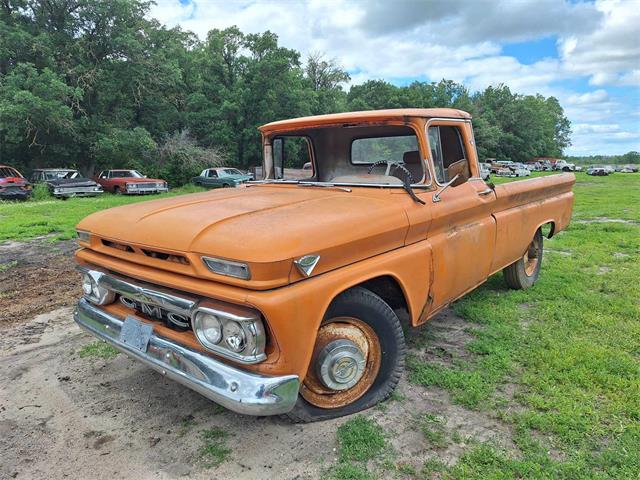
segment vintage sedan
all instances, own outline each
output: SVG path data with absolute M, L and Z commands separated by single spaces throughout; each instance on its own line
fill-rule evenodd
M 248 181 L 253 179 L 252 174 L 243 173 L 236 168 L 226 167 L 221 167 L 217 168 L 211 168 L 203 170 L 200 175 L 192 179 L 192 183 L 198 186 L 213 188 L 224 188 L 235 187 Z
M 15 168 L 8 166 L 0 165 L 0 200 L 26 200 L 32 195 L 32 186 Z
M 166 181 L 161 179 L 150 179 L 136 170 L 104 170 L 94 180 L 101 185 L 104 190 L 112 192 L 116 194 L 146 194 L 168 192 L 168 185 Z
M 32 183 L 45 183 L 48 187 L 51 194 L 57 198 L 65 199 L 78 196 L 96 196 L 104 192 L 102 187 L 94 181 L 83 176 L 78 170 L 72 169 L 37 169 L 32 172 L 31 179 Z

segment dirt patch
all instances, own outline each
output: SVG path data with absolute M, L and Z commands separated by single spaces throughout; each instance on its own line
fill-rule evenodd
M 72 254 L 77 247 L 75 241 L 66 241 L 53 244 L 44 239 L 35 239 L 28 242 L 6 242 L 0 245 L 0 269 L 2 273 L 2 281 L 0 285 L 0 329 L 14 323 L 33 318 L 34 315 L 73 304 L 80 295 L 80 276 L 76 270 Z
M 604 217 L 598 217 L 590 219 L 575 219 L 571 222 L 587 224 L 598 223 L 612 223 L 635 224 L 639 223 L 636 221 L 624 219 Z
M 257 418 L 239 415 L 222 409 L 202 396 L 170 380 L 121 354 L 110 360 L 78 355 L 82 347 L 96 340 L 82 332 L 72 321 L 72 308 L 62 308 L 19 325 L 8 326 L 0 337 L 0 396 L 0 435 L 4 436 L 0 449 L 0 478 L 181 478 L 230 478 L 245 480 L 270 478 L 289 479 L 317 479 L 336 461 L 336 428 L 349 418 L 298 426 L 278 418 Z M 427 458 L 435 457 L 454 464 L 471 440 L 492 441 L 507 448 L 514 448 L 509 427 L 487 413 L 471 411 L 453 404 L 444 390 L 413 385 L 402 379 L 395 399 L 364 413 L 376 419 L 387 430 L 394 452 L 394 462 L 414 465 L 418 471 Z M 427 333 L 433 344 L 423 347 L 422 352 L 436 360 L 464 354 L 464 345 L 471 337 L 467 330 L 470 325 L 452 312 L 445 311 L 418 331 Z M 230 458 L 218 467 L 206 468 L 200 455 L 203 431 L 217 427 L 228 433 L 226 444 L 231 450 Z M 431 414 L 443 419 L 443 427 L 447 440 L 444 445 L 433 446 L 419 429 L 418 422 L 423 414 Z M 435 347 L 447 355 L 431 353 Z

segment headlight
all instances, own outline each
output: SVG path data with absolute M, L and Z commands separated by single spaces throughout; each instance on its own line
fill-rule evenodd
M 91 243 L 90 242 L 90 233 L 86 231 L 80 230 L 76 230 L 78 243 L 83 244 L 81 243 L 87 244 Z
M 219 309 L 200 307 L 194 313 L 192 319 L 192 326 L 197 339 L 203 347 L 215 353 L 246 363 L 258 363 L 266 358 L 265 349 L 266 337 L 260 314 L 251 310 L 235 309 L 233 313 Z
M 83 286 L 82 284 L 84 294 L 88 296 L 92 294 L 94 282 L 92 278 L 89 274 L 84 274 L 83 279 Z
M 233 321 L 229 321 L 225 326 L 224 331 L 224 339 L 227 347 L 231 350 L 235 352 L 241 352 L 245 347 L 246 343 L 246 339 L 244 331 L 242 327 L 238 323 Z
M 195 317 L 194 324 L 195 331 L 198 338 L 203 345 L 215 345 L 219 343 L 222 338 L 223 329 L 221 320 L 216 316 L 210 313 L 202 312 L 198 312 Z
M 209 257 L 201 257 L 206 266 L 213 272 L 221 275 L 234 277 L 247 280 L 251 277 L 248 264 L 215 258 Z

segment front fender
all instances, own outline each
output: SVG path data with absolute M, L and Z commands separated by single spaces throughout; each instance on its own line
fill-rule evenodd
M 301 281 L 286 287 L 268 291 L 251 291 L 245 300 L 263 313 L 276 340 L 280 353 L 277 372 L 295 374 L 304 379 L 312 354 L 318 329 L 323 318 L 332 301 L 341 293 L 350 288 L 371 279 L 382 276 L 390 276 L 397 281 L 405 296 L 413 325 L 417 323 L 427 298 L 430 280 L 430 247 L 427 241 L 421 241 L 366 260 Z

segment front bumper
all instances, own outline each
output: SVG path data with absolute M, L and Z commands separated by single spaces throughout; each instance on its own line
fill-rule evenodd
M 168 187 L 157 187 L 152 187 L 130 188 L 126 188 L 126 193 L 131 195 L 132 194 L 146 194 L 165 193 L 169 191 Z
M 32 190 L 5 190 L 0 193 L 0 200 L 28 200 L 32 194 Z
M 53 193 L 54 197 L 58 198 L 79 197 L 87 197 L 96 196 L 102 194 L 104 190 L 95 190 L 94 187 L 79 187 L 77 188 L 70 188 L 60 189 L 57 191 L 54 189 Z
M 292 409 L 297 399 L 300 383 L 297 375 L 274 377 L 252 373 L 235 368 L 200 352 L 178 344 L 153 332 L 145 353 L 120 341 L 120 332 L 124 321 L 96 307 L 83 298 L 78 302 L 73 318 L 86 331 L 112 345 L 124 353 L 180 383 L 196 391 L 226 408 L 242 414 L 263 416 L 286 413 Z

